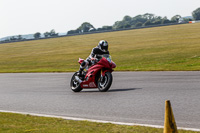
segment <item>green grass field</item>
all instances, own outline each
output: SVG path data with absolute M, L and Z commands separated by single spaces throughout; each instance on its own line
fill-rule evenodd
M 83 121 L 76 121 L 60 119 L 55 118 L 37 117 L 28 115 L 24 115 L 7 113 L 0 113 L 0 132 L 5 133 L 163 133 L 163 129 L 152 128 L 148 127 L 134 126 L 126 126 L 122 125 L 106 124 L 93 122 Z M 197 132 L 181 130 L 178 130 L 179 133 L 197 133 Z
M 77 62 L 79 57 L 86 58 L 90 53 L 92 48 L 96 46 L 100 40 L 104 39 L 109 42 L 109 48 L 113 61 L 117 64 L 117 68 L 114 70 L 121 71 L 189 71 L 200 70 L 200 23 L 195 24 L 188 24 L 169 26 L 123 31 L 102 33 L 85 35 L 73 36 L 40 40 L 21 42 L 4 44 L 0 44 L 0 72 L 4 73 L 7 72 L 61 72 L 78 71 L 79 65 Z

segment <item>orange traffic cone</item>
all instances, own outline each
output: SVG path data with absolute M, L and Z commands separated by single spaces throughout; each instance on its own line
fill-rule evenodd
M 166 100 L 165 103 L 165 116 L 164 129 L 163 133 L 178 133 L 176 124 L 172 109 L 171 104 L 169 100 Z

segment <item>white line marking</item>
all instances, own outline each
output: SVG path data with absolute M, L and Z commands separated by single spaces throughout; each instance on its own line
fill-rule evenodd
M 34 113 L 22 112 L 12 111 L 0 110 L 0 112 L 9 113 L 14 113 L 26 115 L 36 116 L 43 117 L 58 118 L 69 120 L 82 121 L 96 122 L 101 123 L 108 123 L 120 125 L 136 126 L 137 126 L 153 127 L 154 128 L 164 128 L 164 126 L 156 125 L 145 124 L 131 123 L 120 122 L 108 121 L 101 120 L 87 119 L 83 118 L 69 117 L 60 116 L 52 115 L 40 114 Z M 185 128 L 181 127 L 177 129 L 179 129 L 193 131 L 200 131 L 200 129 L 190 128 Z

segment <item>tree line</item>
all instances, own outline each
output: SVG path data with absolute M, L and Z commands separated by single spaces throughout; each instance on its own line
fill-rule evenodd
M 22 35 L 18 35 L 16 36 L 11 36 L 11 37 L 6 39 L 6 40 L 0 42 L 8 42 L 23 41 L 28 39 L 24 38 L 23 37 Z M 47 32 L 43 33 L 44 38 L 54 37 L 58 37 L 59 36 L 58 33 L 57 34 L 53 28 L 50 32 Z M 42 34 L 39 32 L 37 32 L 34 34 L 33 35 L 34 38 L 32 39 L 40 39 Z
M 69 34 L 75 34 L 88 32 L 101 31 L 112 30 L 116 30 L 130 28 L 144 27 L 146 26 L 162 24 L 173 23 L 177 23 L 181 16 L 179 15 L 174 16 L 171 20 L 167 19 L 167 17 L 161 18 L 163 17 L 157 16 L 156 16 L 153 14 L 147 13 L 143 15 L 138 15 L 134 17 L 126 16 L 120 21 L 116 21 L 113 26 L 105 26 L 96 29 L 93 25 L 87 22 L 84 22 L 80 27 L 75 30 L 71 30 L 66 33 Z
M 115 30 L 130 28 L 134 28 L 143 27 L 154 25 L 174 23 L 178 23 L 181 18 L 182 18 L 182 23 L 186 23 L 189 21 L 196 20 L 200 20 L 200 8 L 198 8 L 192 12 L 193 19 L 189 18 L 183 18 L 179 15 L 176 15 L 169 19 L 166 17 L 157 16 L 153 14 L 149 13 L 146 13 L 142 15 L 138 15 L 134 17 L 128 16 L 124 16 L 124 17 L 121 21 L 117 21 L 111 26 L 105 26 L 96 29 L 93 25 L 88 22 L 85 22 L 79 27 L 77 29 L 68 31 L 67 34 L 77 34 L 81 33 L 98 31 Z
M 187 23 L 189 21 L 196 20 L 200 20 L 200 8 L 198 8 L 192 12 L 193 19 L 189 18 L 183 18 L 179 15 L 176 15 L 169 19 L 166 17 L 157 16 L 153 14 L 149 13 L 146 13 L 142 15 L 138 15 L 134 17 L 128 16 L 129 15 L 125 16 L 124 17 L 121 21 L 117 21 L 111 26 L 103 26 L 100 28 L 96 28 L 91 24 L 89 22 L 85 22 L 80 25 L 77 29 L 68 31 L 66 34 L 66 35 L 75 34 L 85 33 L 90 32 L 101 31 L 126 29 L 129 28 L 133 28 L 144 27 L 154 25 L 167 24 L 172 23 L 170 24 L 177 23 L 182 19 L 182 23 L 183 22 Z M 59 36 L 58 33 L 57 34 L 53 28 L 50 32 L 47 32 L 43 33 L 43 37 L 46 38 L 53 37 L 57 37 Z M 2 42 L 6 42 L 19 41 L 26 40 L 24 37 L 23 39 L 21 35 L 17 35 L 19 36 L 13 36 L 8 39 L 7 39 Z M 40 32 L 36 32 L 33 36 L 34 36 L 34 39 L 40 39 L 42 34 Z

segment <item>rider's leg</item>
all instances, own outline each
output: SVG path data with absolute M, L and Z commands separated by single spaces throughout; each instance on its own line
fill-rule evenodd
M 82 71 L 88 66 L 89 62 L 86 60 L 85 60 L 81 63 L 79 71 L 78 76 L 81 77 L 83 76 Z

